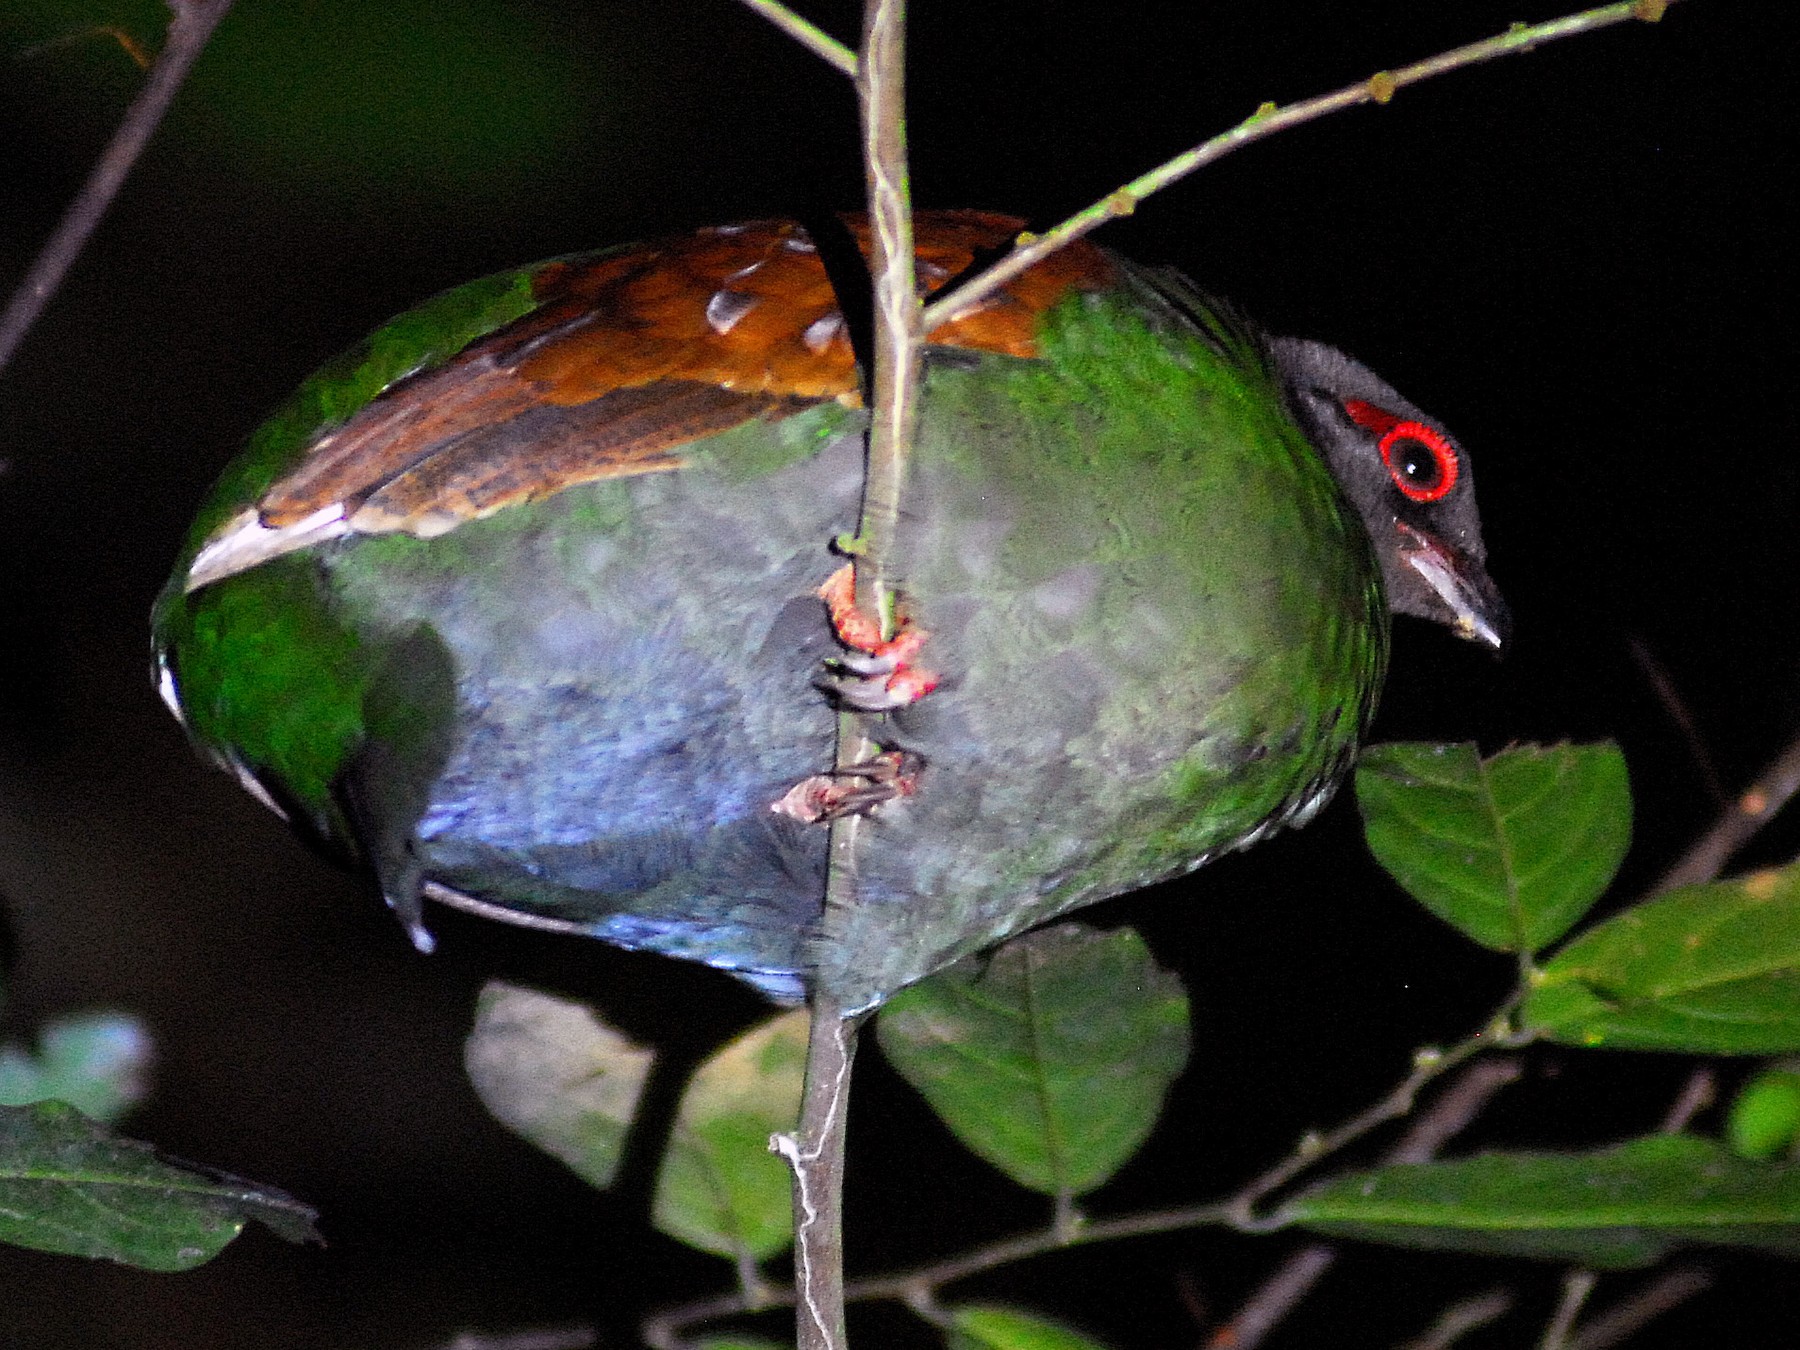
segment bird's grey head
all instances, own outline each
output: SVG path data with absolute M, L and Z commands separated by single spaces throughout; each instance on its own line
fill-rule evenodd
M 1327 463 L 1339 485 L 1363 521 L 1380 564 L 1390 610 L 1443 623 L 1461 636 L 1501 651 L 1510 632 L 1510 612 L 1487 573 L 1471 464 L 1466 451 L 1438 421 L 1426 414 L 1362 364 L 1334 348 L 1308 340 L 1278 337 L 1267 344 L 1294 418 Z

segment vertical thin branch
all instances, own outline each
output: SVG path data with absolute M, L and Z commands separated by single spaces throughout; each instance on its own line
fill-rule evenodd
M 904 42 L 905 0 L 868 0 L 856 85 L 863 128 L 863 149 L 870 227 L 870 266 L 874 292 L 874 365 L 870 390 L 871 424 L 859 534 L 858 603 L 886 619 L 891 599 L 889 573 L 907 462 L 917 416 L 919 375 L 924 332 L 915 276 L 909 176 L 905 138 Z
M 860 1018 L 846 1018 L 838 1004 L 825 993 L 814 991 L 802 1112 L 795 1136 L 776 1135 L 770 1145 L 787 1160 L 794 1173 L 796 1328 L 798 1350 L 846 1350 L 842 1236 L 842 1198 L 849 1091 Z
M 172 17 L 164 45 L 143 86 L 81 190 L 12 297 L 0 321 L 0 370 L 4 369 L 105 214 L 215 28 L 230 7 L 231 0 L 170 0 Z
M 904 0 L 868 0 L 855 80 L 861 116 L 870 225 L 870 268 L 874 294 L 874 362 L 869 399 L 871 418 L 855 569 L 857 604 L 880 618 L 890 636 L 893 611 L 890 569 L 907 461 L 916 420 L 923 331 L 916 284 L 904 125 Z M 846 1344 L 842 1250 L 842 1197 L 848 1098 L 857 1027 L 821 979 L 814 984 L 805 1094 L 797 1140 L 775 1140 L 793 1166 L 796 1227 L 797 1338 L 799 1350 L 844 1350 Z M 827 915 L 856 903 L 855 864 L 861 818 L 853 814 L 832 822 L 825 899 Z M 840 716 L 837 764 L 842 768 L 866 760 L 874 750 L 861 717 L 847 712 Z

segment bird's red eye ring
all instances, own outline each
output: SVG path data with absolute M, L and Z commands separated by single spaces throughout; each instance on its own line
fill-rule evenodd
M 1403 495 L 1416 502 L 1433 502 L 1444 498 L 1454 487 L 1459 475 L 1459 462 L 1456 452 L 1445 436 L 1432 427 L 1416 421 L 1402 421 L 1396 423 L 1381 436 L 1379 447 L 1383 461 L 1395 485 Z

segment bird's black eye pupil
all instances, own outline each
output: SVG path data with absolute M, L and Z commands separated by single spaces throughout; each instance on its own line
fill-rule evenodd
M 1427 490 L 1434 488 L 1443 471 L 1438 456 L 1425 444 L 1415 439 L 1405 439 L 1392 447 L 1390 462 L 1410 485 Z

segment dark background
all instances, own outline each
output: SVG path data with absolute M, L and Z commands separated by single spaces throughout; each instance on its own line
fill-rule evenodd
M 643 1307 L 719 1288 L 728 1273 L 646 1227 L 647 1154 L 618 1192 L 599 1196 L 485 1118 L 460 1074 L 460 1044 L 480 982 L 497 973 L 581 994 L 667 1053 L 670 1075 L 761 1013 L 757 1001 L 715 973 L 438 914 L 439 955 L 420 959 L 364 886 L 311 856 L 233 784 L 197 763 L 146 683 L 145 615 L 195 504 L 248 430 L 314 365 L 424 294 L 511 263 L 709 222 L 857 205 L 853 108 L 846 82 L 729 0 L 240 4 L 113 213 L 0 388 L 0 886 L 16 945 L 2 1032 L 17 1039 L 53 1015 L 104 1004 L 143 1015 L 161 1050 L 154 1095 L 126 1126 L 170 1151 L 278 1184 L 322 1208 L 326 1249 L 294 1249 L 253 1231 L 209 1266 L 179 1278 L 0 1250 L 0 1347 L 430 1347 L 463 1330 L 591 1320 L 622 1346 Z M 1716 811 L 1704 773 L 1631 652 L 1636 642 L 1667 670 L 1729 790 L 1800 729 L 1792 251 L 1795 129 L 1787 6 L 1687 0 L 1657 28 L 1633 24 L 1455 75 L 1241 152 L 1108 228 L 1102 240 L 1145 261 L 1174 263 L 1275 328 L 1339 342 L 1450 423 L 1476 455 L 1493 570 L 1517 614 L 1517 650 L 1498 666 L 1436 632 L 1403 624 L 1377 735 L 1506 741 L 1618 737 L 1639 793 L 1639 832 L 1618 895 L 1643 886 Z M 1091 1206 L 1095 1213 L 1219 1194 L 1398 1078 L 1412 1046 L 1464 1035 L 1509 986 L 1509 961 L 1476 951 L 1388 887 L 1365 858 L 1347 799 L 1309 829 L 1093 915 L 1138 924 L 1193 990 L 1196 1050 L 1162 1133 Z M 1288 102 L 1558 9 L 1418 0 L 1151 8 L 1083 0 L 924 3 L 914 6 L 911 132 L 918 204 L 1002 207 L 1045 225 L 1269 99 Z M 30 0 L 0 15 L 0 279 L 24 270 L 142 77 L 108 38 L 33 45 L 105 21 L 158 41 L 154 4 Z M 1042 1209 L 965 1155 L 870 1053 L 858 1089 L 850 1202 L 851 1265 L 868 1271 L 1035 1223 Z M 1184 1287 L 1222 1315 L 1294 1241 L 1201 1233 L 1062 1256 L 955 1291 L 1023 1298 L 1129 1346 L 1194 1344 Z M 1472 1345 L 1532 1344 L 1556 1296 L 1554 1269 L 1355 1247 L 1271 1345 L 1376 1347 L 1416 1334 L 1446 1301 L 1504 1281 L 1524 1311 Z M 1582 1146 L 1653 1128 L 1688 1072 L 1680 1059 L 1545 1051 L 1466 1142 Z M 1669 1317 L 1639 1345 L 1793 1345 L 1792 1267 L 1720 1255 L 1718 1290 Z M 856 1324 L 863 1346 L 929 1344 L 910 1319 L 881 1311 Z M 1757 846 L 1760 860 L 1792 856 L 1800 834 L 1789 822 Z M 807 11 L 847 38 L 856 8 L 834 0 Z M 1601 1305 L 1644 1277 L 1604 1280 Z

